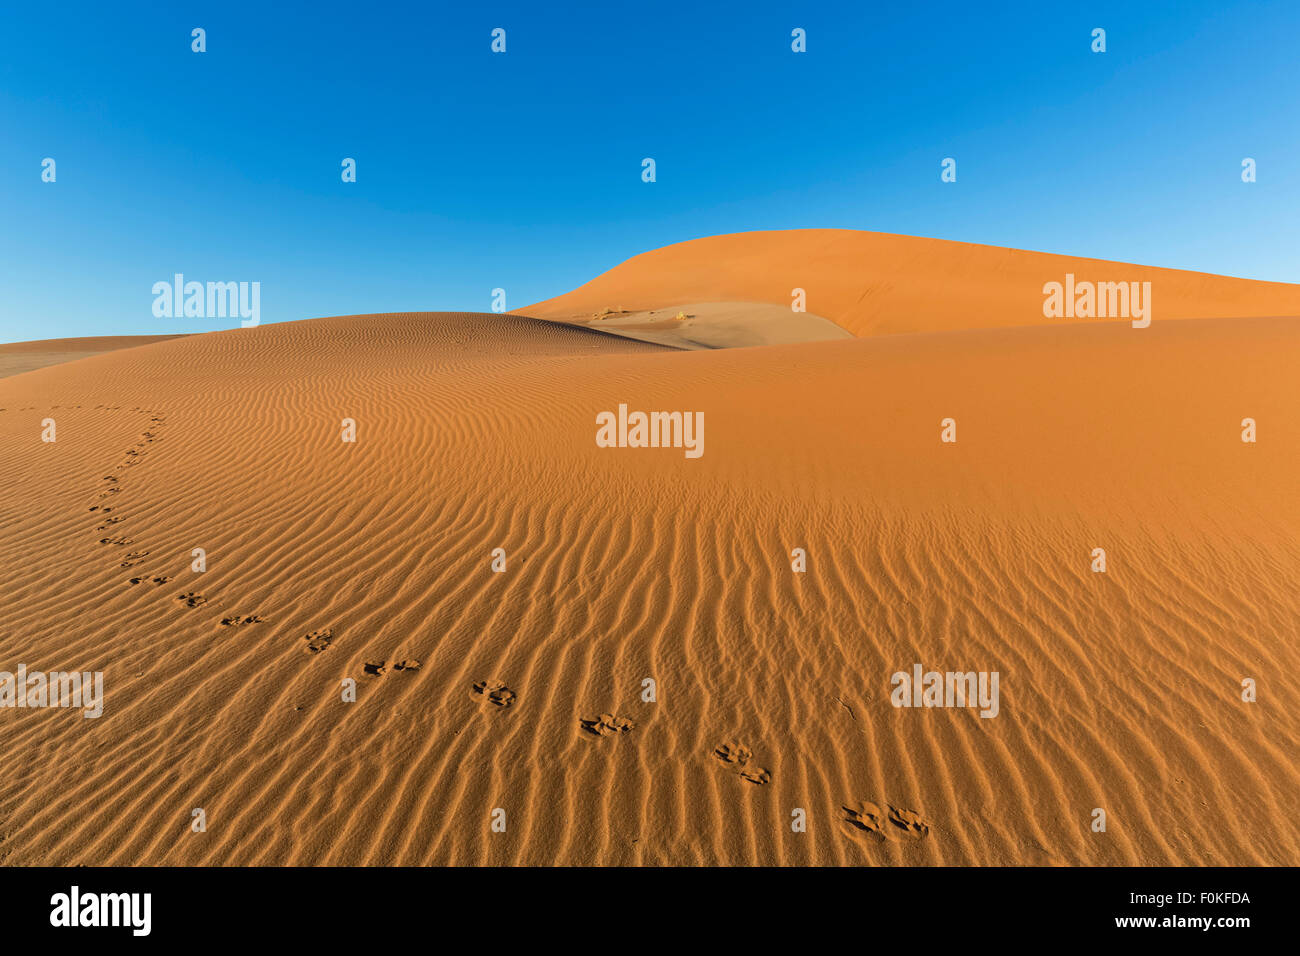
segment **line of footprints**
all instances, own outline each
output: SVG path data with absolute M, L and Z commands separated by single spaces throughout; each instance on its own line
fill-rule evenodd
M 119 506 L 117 497 L 123 490 L 123 479 L 127 470 L 140 464 L 150 451 L 148 446 L 159 440 L 166 423 L 164 416 L 147 409 L 133 409 L 151 415 L 147 430 L 141 433 L 138 441 L 124 454 L 124 459 L 115 466 L 115 473 L 102 477 L 103 487 L 98 496 L 99 503 L 91 506 L 88 510 L 103 520 L 96 530 L 111 533 L 97 542 L 104 546 L 126 547 L 134 543 L 133 539 L 124 535 L 112 536 L 117 526 L 127 519 L 124 515 L 112 514 Z M 130 578 L 127 584 L 134 586 L 149 584 L 159 586 L 172 581 L 172 574 L 150 574 L 146 572 Z M 119 566 L 125 570 L 141 565 L 150 552 L 146 550 L 134 550 L 126 553 Z M 191 591 L 178 595 L 176 600 L 188 608 L 197 608 L 207 603 L 207 599 L 199 593 Z M 264 622 L 259 615 L 225 617 L 221 623 L 225 626 L 238 626 Z
M 124 516 L 113 513 L 118 506 L 117 496 L 122 492 L 122 480 L 127 470 L 138 465 L 147 454 L 148 446 L 158 439 L 158 433 L 164 423 L 162 415 L 154 415 L 150 418 L 148 429 L 141 434 L 136 444 L 126 452 L 123 460 L 115 466 L 115 474 L 103 476 L 103 488 L 98 495 L 98 503 L 90 506 L 89 511 L 103 520 L 96 530 L 100 532 L 110 532 L 109 536 L 100 538 L 98 543 L 103 546 L 124 547 L 133 544 L 133 539 L 122 535 L 112 536 L 119 524 L 126 520 Z M 129 569 L 142 563 L 149 551 L 129 551 L 120 563 L 120 568 Z M 129 579 L 131 585 L 150 583 L 161 586 L 171 580 L 171 575 L 158 575 L 151 578 L 146 574 Z M 145 414 L 153 414 L 146 409 Z
M 98 541 L 100 545 L 122 547 L 133 544 L 131 537 L 111 535 L 126 517 L 114 513 L 126 471 L 140 463 L 165 426 L 165 416 L 141 409 L 151 416 L 148 428 L 115 468 L 116 474 L 104 476 L 98 503 L 88 509 L 104 520 L 96 530 L 111 533 Z M 922 838 L 928 835 L 930 827 L 915 811 L 860 800 L 856 805 L 841 807 L 845 814 L 843 820 L 852 830 L 881 842 L 891 837 Z M 734 741 L 718 745 L 711 754 L 719 768 L 756 785 L 766 785 L 773 778 L 769 769 L 757 765 L 750 748 Z M 624 736 L 632 732 L 637 725 L 629 718 L 608 713 L 601 713 L 591 718 L 580 718 L 579 725 L 583 732 L 597 738 Z M 472 684 L 472 693 L 495 708 L 508 709 L 518 701 L 518 694 L 502 682 L 482 680 Z M 420 660 L 404 659 L 399 661 L 368 660 L 363 663 L 363 673 L 370 678 L 382 677 L 390 668 L 396 672 L 414 672 L 421 668 Z M 304 635 L 304 652 L 318 655 L 331 646 L 334 640 L 333 628 L 321 628 Z M 239 627 L 265 623 L 265 617 L 254 615 L 229 615 L 221 620 L 222 626 Z M 129 579 L 129 585 L 164 585 L 172 579 L 171 575 L 142 573 Z M 197 608 L 205 605 L 208 599 L 194 590 L 178 594 L 176 600 L 187 608 Z M 127 552 L 119 567 L 127 569 L 140 565 L 149 554 L 146 549 Z
M 841 808 L 845 815 L 841 820 L 854 832 L 879 843 L 895 838 L 918 840 L 928 836 L 931 827 L 916 811 L 900 808 L 890 804 L 880 805 L 870 801 L 863 800 Z M 772 780 L 771 771 L 755 763 L 751 749 L 735 741 L 719 745 L 711 753 L 719 767 L 761 787 Z M 602 713 L 594 717 L 579 719 L 580 729 L 595 737 L 614 737 L 629 734 L 636 728 L 631 718 Z M 505 684 L 498 681 L 477 681 L 471 689 L 490 704 L 503 709 L 510 708 L 517 699 L 517 694 Z

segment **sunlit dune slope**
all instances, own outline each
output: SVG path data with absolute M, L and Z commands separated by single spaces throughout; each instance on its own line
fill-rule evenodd
M 0 859 L 9 864 L 551 863 L 1290 863 L 1300 862 L 1300 690 L 1300 506 L 1294 493 L 1300 443 L 1293 373 L 1300 364 L 1300 322 L 1275 318 L 1011 329 L 683 353 L 514 315 L 404 314 L 334 318 L 201 335 L 84 359 L 0 381 L 1 668 L 103 670 L 105 714 L 0 708 Z M 924 668 L 1000 672 L 1000 712 L 891 707 L 891 673 Z M 703 411 L 705 450 L 597 448 L 595 415 L 618 407 Z M 939 442 L 942 419 L 956 419 L 957 443 Z M 1258 443 L 1239 440 L 1246 416 L 1258 421 Z M 1242 679 L 1258 682 L 1258 702 L 1241 701 Z M 806 549 L 807 573 L 791 571 L 792 549 Z M 1109 555 L 1105 574 L 1089 570 L 1096 547 Z M 340 700 L 345 678 L 357 681 L 357 702 Z M 1090 830 L 1095 808 L 1107 811 L 1106 833 Z M 193 809 L 205 810 L 206 833 L 190 831 Z M 56 442 L 40 441 L 45 418 L 56 421 Z M 794 809 L 805 811 L 807 832 L 791 831 Z
M 108 351 L 139 346 L 178 337 L 174 335 L 140 335 L 136 336 L 103 336 L 42 340 L 0 344 L 0 378 Z
M 729 234 L 681 242 L 637 255 L 569 293 L 519 309 L 520 314 L 579 322 L 599 322 L 605 312 L 676 309 L 684 304 L 753 302 L 791 308 L 795 288 L 804 290 L 806 312 L 831 321 L 858 337 L 933 331 L 1052 324 L 1063 320 L 1044 317 L 1044 284 L 1064 281 L 1068 272 L 1081 282 L 1150 282 L 1154 321 L 1188 318 L 1300 315 L 1300 285 L 1239 279 L 1215 275 L 935 239 L 850 230 L 810 229 Z M 792 311 L 788 323 L 797 324 L 801 317 Z M 1105 321 L 1079 317 L 1078 322 Z

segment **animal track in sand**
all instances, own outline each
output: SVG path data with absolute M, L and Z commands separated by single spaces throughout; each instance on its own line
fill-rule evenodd
M 198 607 L 206 603 L 207 599 L 203 596 L 194 592 L 187 592 L 178 596 L 177 600 L 192 608 Z
M 305 650 L 310 653 L 319 653 L 326 649 L 332 643 L 333 637 L 332 628 L 323 628 L 311 632 L 305 637 L 306 645 Z
M 625 734 L 631 732 L 635 726 L 633 721 L 625 717 L 617 716 L 607 713 L 601 713 L 597 717 L 580 719 L 580 724 L 585 731 L 595 736 L 605 736 Z
M 238 627 L 258 623 L 263 623 L 265 619 L 257 615 L 252 615 L 241 617 L 238 614 L 221 619 L 222 626 L 229 626 Z
M 916 811 L 903 809 L 887 804 L 883 807 L 871 801 L 859 801 L 856 807 L 844 806 L 845 816 L 844 821 L 858 831 L 868 834 L 881 842 L 891 838 L 921 839 L 928 835 L 930 827 Z
M 371 661 L 363 663 L 363 672 L 368 676 L 378 677 L 386 673 L 388 669 L 387 661 Z M 421 662 L 417 659 L 409 658 L 392 663 L 392 670 L 398 672 L 420 670 Z
M 752 757 L 752 751 L 742 745 L 732 744 L 722 744 L 713 751 L 715 757 L 726 764 L 737 765 L 745 765 Z
M 504 708 L 510 707 L 517 698 L 517 694 L 503 683 L 492 681 L 478 681 L 473 686 L 473 691 L 477 694 L 482 695 L 494 705 Z
M 140 435 L 141 441 L 125 453 L 127 459 L 116 467 L 117 472 L 139 463 L 145 452 L 137 450 L 145 447 L 156 439 L 154 432 L 147 430 Z M 101 480 L 109 485 L 98 495 L 101 500 L 122 490 L 119 477 L 115 475 L 104 475 Z M 119 566 L 124 569 L 134 567 L 150 552 L 146 550 L 129 553 Z M 100 545 L 126 546 L 133 543 L 133 539 L 126 537 L 114 538 L 106 537 L 99 540 Z M 177 598 L 192 608 L 206 602 L 204 598 L 191 592 Z M 102 532 L 125 520 L 125 516 L 117 516 L 105 519 L 97 529 Z M 90 512 L 101 511 L 104 515 L 114 509 L 103 503 L 88 507 Z M 154 585 L 161 585 L 171 580 L 171 575 L 160 575 L 152 578 Z M 143 583 L 148 576 L 143 575 L 129 579 L 132 585 Z M 151 422 L 162 423 L 162 417 L 153 417 Z
M 754 754 L 748 747 L 734 742 L 718 746 L 713 752 L 713 756 L 726 767 L 748 781 L 761 786 L 771 781 L 771 771 L 750 763 Z

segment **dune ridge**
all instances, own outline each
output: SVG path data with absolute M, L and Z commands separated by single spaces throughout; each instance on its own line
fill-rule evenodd
M 517 310 L 521 314 L 573 322 L 595 322 L 605 310 L 638 312 L 676 308 L 685 303 L 723 302 L 774 305 L 790 309 L 795 288 L 806 292 L 806 311 L 835 323 L 856 337 L 968 329 L 1060 324 L 1062 320 L 1043 317 L 1043 285 L 1073 273 L 1080 282 L 1151 282 L 1155 320 L 1300 315 L 1300 285 L 1242 279 L 1195 272 L 945 240 L 841 229 L 805 229 L 740 233 L 700 238 L 654 249 L 631 258 L 572 291 Z M 1114 321 L 1101 318 L 1077 318 L 1080 323 Z
M 0 378 L 117 349 L 135 347 L 178 337 L 178 335 L 101 336 L 42 340 L 0 344 Z
M 1300 667 L 1300 508 L 1293 490 L 1300 452 L 1292 375 L 1300 363 L 1300 319 L 1232 317 L 1158 323 L 1139 334 L 1118 323 L 977 329 L 691 353 L 519 315 L 409 313 L 337 317 L 187 337 L 41 369 L 0 381 L 1 665 L 105 671 L 105 716 L 0 709 L 0 746 L 10 759 L 0 794 L 0 862 L 7 864 L 1294 864 L 1300 857 L 1300 692 L 1286 676 Z M 707 452 L 596 448 L 594 415 L 618 404 L 705 411 Z M 924 667 L 1002 672 L 1000 716 L 890 706 L 891 672 Z M 820 311 L 874 332 L 900 329 L 873 312 Z M 1257 418 L 1261 441 L 1241 443 L 1239 420 Z M 957 419 L 959 442 L 939 443 L 941 418 Z M 1241 702 L 1240 680 L 1258 678 L 1260 702 Z M 1111 556 L 1107 574 L 1088 570 L 1095 546 Z M 1090 832 L 1092 808 L 1107 809 L 1108 833 Z M 43 418 L 58 420 L 58 442 L 39 442 Z M 340 680 L 357 680 L 358 702 L 340 702 Z M 206 809 L 207 833 L 189 832 L 192 808 Z M 808 550 L 808 572 L 791 572 L 792 548 Z M 340 442 L 341 419 L 357 421 L 357 443 Z M 208 570 L 190 571 L 192 548 L 206 548 Z M 806 811 L 807 833 L 791 831 L 793 809 Z M 495 547 L 506 549 L 507 571 L 490 570 Z M 601 734 L 602 714 L 633 726 Z M 644 678 L 656 680 L 658 702 L 642 701 Z M 506 811 L 507 832 L 491 832 L 494 809 Z

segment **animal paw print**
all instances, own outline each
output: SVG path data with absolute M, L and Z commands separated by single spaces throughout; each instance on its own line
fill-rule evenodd
M 102 545 L 124 546 L 133 543 L 133 539 L 127 538 L 103 538 L 98 542 Z
M 178 596 L 177 600 L 183 603 L 188 607 L 193 608 L 198 607 L 206 603 L 207 598 L 195 592 L 187 592 Z
M 478 681 L 473 686 L 473 691 L 477 694 L 483 695 L 488 701 L 497 706 L 508 709 L 515 701 L 518 695 L 503 683 L 488 681 Z
M 161 585 L 166 583 L 170 580 L 170 576 L 157 576 L 152 579 L 152 583 L 156 585 Z M 133 585 L 140 584 L 147 580 L 147 577 L 143 576 L 129 578 L 129 583 Z
M 713 750 L 713 756 L 729 769 L 750 782 L 760 785 L 764 785 L 772 780 L 770 771 L 751 763 L 753 755 L 751 750 L 743 745 L 731 743 L 721 745 Z
M 258 623 L 263 623 L 264 619 L 258 615 L 243 616 L 233 615 L 222 619 L 220 623 L 224 626 L 229 626 L 238 627 Z
M 386 661 L 371 661 L 363 663 L 363 671 L 365 675 L 375 677 L 381 676 L 389 669 Z M 394 671 L 414 671 L 420 668 L 421 662 L 415 659 L 404 659 L 391 665 Z
M 715 757 L 726 764 L 743 765 L 752 757 L 752 752 L 742 745 L 732 744 L 725 744 L 716 748 L 714 752 Z
M 313 654 L 322 652 L 332 643 L 333 635 L 332 628 L 323 628 L 310 633 L 305 637 L 306 643 L 306 651 Z
M 883 807 L 871 801 L 860 801 L 855 807 L 846 806 L 842 808 L 846 812 L 845 822 L 857 830 L 868 834 L 882 842 L 891 838 L 921 839 L 928 835 L 930 827 L 916 811 L 903 809 L 887 804 Z
M 634 729 L 635 725 L 633 721 L 627 718 L 606 713 L 602 713 L 596 717 L 587 719 L 580 719 L 580 724 L 584 730 L 595 736 L 606 736 L 624 734 L 628 733 Z

